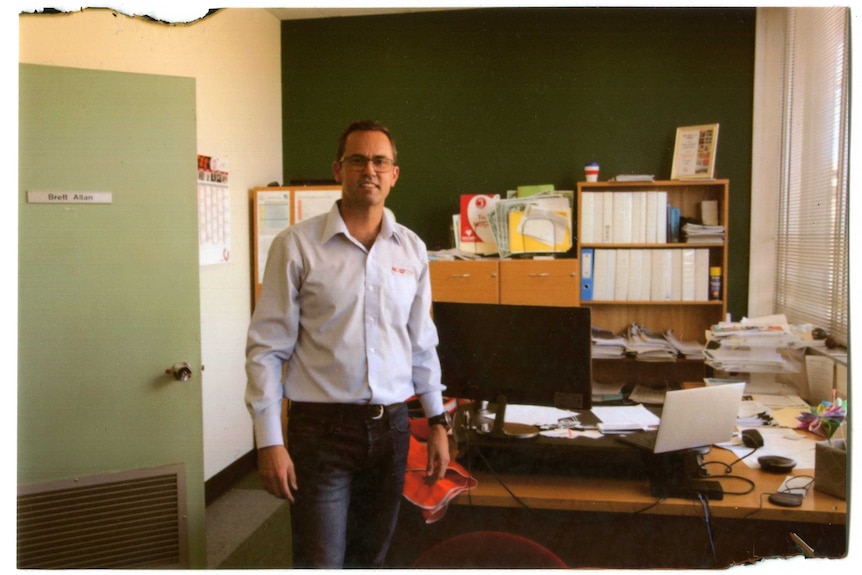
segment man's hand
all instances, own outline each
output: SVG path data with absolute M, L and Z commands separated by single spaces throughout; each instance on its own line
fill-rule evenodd
M 293 491 L 297 490 L 296 476 L 293 463 L 286 449 L 282 444 L 260 448 L 257 453 L 259 472 L 266 490 L 274 496 L 294 502 Z
M 450 461 L 449 446 L 449 440 L 447 430 L 441 425 L 432 425 L 430 428 L 430 434 L 427 443 L 428 460 L 426 470 L 426 479 L 429 483 L 433 483 L 444 477 Z

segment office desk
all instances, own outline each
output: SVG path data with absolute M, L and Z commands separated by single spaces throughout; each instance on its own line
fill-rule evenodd
M 771 557 L 783 557 L 802 554 L 789 535 L 798 534 L 819 556 L 843 557 L 847 550 L 847 502 L 811 488 L 800 507 L 788 508 L 770 504 L 766 497 L 780 486 L 786 475 L 770 474 L 737 462 L 730 475 L 748 478 L 756 484 L 753 491 L 745 495 L 732 494 L 751 489 L 747 482 L 725 477 L 723 465 L 707 464 L 708 472 L 724 486 L 724 499 L 707 501 L 673 498 L 659 500 L 652 496 L 647 479 L 624 479 L 570 475 L 510 473 L 472 470 L 479 483 L 475 489 L 456 498 L 441 521 L 426 526 L 416 508 L 405 504 L 390 559 L 393 566 L 409 566 L 413 554 L 453 534 L 484 529 L 497 529 L 521 534 L 541 542 L 561 556 L 572 567 L 629 568 L 709 568 L 748 563 Z M 704 461 L 734 462 L 733 453 L 716 447 L 704 456 Z M 794 469 L 790 475 L 813 475 L 813 469 Z

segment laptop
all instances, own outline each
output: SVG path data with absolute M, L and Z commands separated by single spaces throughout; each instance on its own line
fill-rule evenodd
M 656 454 L 702 447 L 730 440 L 735 428 L 742 399 L 745 382 L 737 382 L 696 388 L 667 391 L 657 431 L 642 431 L 620 436 L 620 441 L 651 451 Z

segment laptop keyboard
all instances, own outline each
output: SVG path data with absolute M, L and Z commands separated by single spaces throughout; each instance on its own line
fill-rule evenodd
M 657 431 L 653 430 L 647 431 L 640 431 L 620 436 L 618 439 L 626 443 L 651 451 L 653 451 L 655 447 L 657 436 Z

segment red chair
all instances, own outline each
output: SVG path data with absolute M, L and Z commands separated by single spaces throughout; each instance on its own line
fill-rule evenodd
M 566 564 L 554 553 L 540 544 L 525 537 L 509 533 L 494 531 L 480 531 L 454 536 L 435 545 L 421 554 L 412 565 L 413 568 L 425 569 L 444 568 L 534 568 L 538 569 L 567 568 Z

